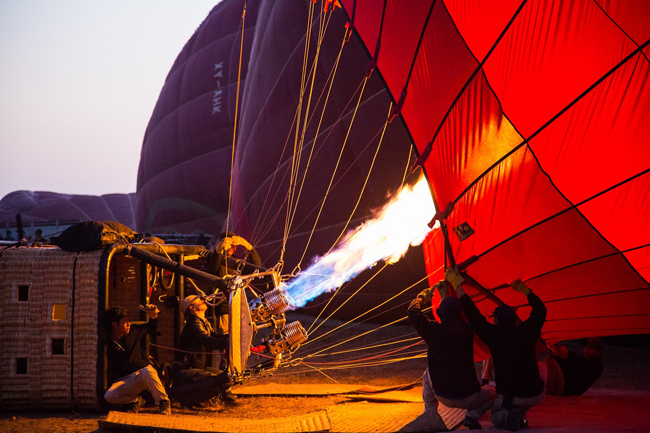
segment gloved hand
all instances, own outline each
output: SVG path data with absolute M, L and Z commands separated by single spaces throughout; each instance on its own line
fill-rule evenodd
M 445 279 L 456 289 L 462 284 L 464 283 L 464 278 L 460 274 L 456 266 L 452 267 L 448 267 L 445 272 Z
M 420 298 L 422 303 L 425 304 L 431 303 L 432 298 L 433 296 L 434 288 L 429 288 L 424 290 L 416 297 Z
M 437 289 L 441 299 L 443 299 L 449 296 L 449 283 L 445 280 L 441 280 L 437 285 L 433 287 L 437 288 Z
M 140 305 L 139 308 L 142 311 L 148 316 L 153 319 L 156 319 L 160 311 L 156 305 L 150 304 L 146 304 L 146 306 Z
M 216 250 L 219 254 L 227 251 L 234 246 L 240 245 L 248 250 L 252 250 L 252 245 L 243 238 L 239 236 L 232 236 L 223 238 L 217 247 Z
M 521 293 L 525 296 L 527 296 L 530 294 L 531 290 L 522 282 L 520 278 L 518 278 L 511 283 L 512 288 L 517 291 Z

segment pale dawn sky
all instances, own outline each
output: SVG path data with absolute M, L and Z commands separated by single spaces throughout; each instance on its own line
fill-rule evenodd
M 218 0 L 0 0 L 0 198 L 15 190 L 51 191 L 60 193 L 97 195 L 135 192 L 140 151 L 145 129 L 167 74 L 181 49 Z

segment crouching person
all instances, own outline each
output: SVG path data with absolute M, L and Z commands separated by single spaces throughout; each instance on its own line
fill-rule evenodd
M 494 324 L 488 322 L 475 305 L 473 301 L 464 291 L 462 285 L 464 281 L 456 269 L 448 268 L 446 275 L 457 290 L 466 316 L 477 335 L 490 349 L 494 363 L 496 390 L 499 396 L 491 411 L 490 419 L 494 425 L 513 431 L 528 427 L 527 410 L 542 402 L 545 395 L 546 365 L 537 361 L 535 346 L 540 337 L 547 311 L 541 299 L 536 295 L 519 279 L 512 282 L 512 288 L 526 296 L 532 310 L 529 317 L 517 325 L 517 317 L 514 309 L 506 305 L 499 305 L 494 312 Z
M 208 353 L 217 350 L 222 351 L 228 348 L 229 342 L 228 335 L 220 335 L 215 332 L 205 317 L 207 306 L 204 300 L 198 296 L 193 295 L 185 298 L 181 303 L 181 310 L 184 315 L 186 323 L 181 334 L 173 368 L 173 380 L 174 384 L 170 391 L 173 398 L 178 398 L 183 406 L 190 407 L 209 402 L 216 397 L 220 397 L 232 386 L 227 371 L 221 371 L 207 367 Z M 232 403 L 229 398 L 225 403 Z
M 157 316 L 159 312 L 158 308 L 152 305 L 148 305 L 144 310 L 150 319 L 148 323 L 140 322 L 130 323 L 127 310 L 118 306 L 110 308 L 106 313 L 106 322 L 110 333 L 107 350 L 109 369 L 117 379 L 105 393 L 104 398 L 109 403 L 118 405 L 126 405 L 128 411 L 136 414 L 146 401 L 139 395 L 144 391 L 149 390 L 162 414 L 171 415 L 171 404 L 156 370 L 145 356 L 142 338 L 148 334 L 155 334 L 157 327 Z
M 447 407 L 467 410 L 462 424 L 471 429 L 481 429 L 479 420 L 492 406 L 496 398 L 496 390 L 487 386 L 483 387 L 479 384 L 474 366 L 473 351 L 474 333 L 470 325 L 461 318 L 461 303 L 457 298 L 448 296 L 448 283 L 442 279 L 435 287 L 421 292 L 416 299 L 412 301 L 408 309 L 408 320 L 428 346 L 428 377 L 435 399 Z M 430 304 L 434 288 L 439 290 L 442 300 L 437 310 L 440 322 L 428 318 L 421 310 Z M 427 409 L 427 400 L 425 396 L 425 409 Z

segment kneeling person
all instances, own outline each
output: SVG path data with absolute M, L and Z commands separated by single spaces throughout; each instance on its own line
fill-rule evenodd
M 544 364 L 537 361 L 535 348 L 545 321 L 547 310 L 540 298 L 536 295 L 519 279 L 511 283 L 512 288 L 526 296 L 532 309 L 529 318 L 518 324 L 515 309 L 506 305 L 499 305 L 494 312 L 494 324 L 489 323 L 476 306 L 473 301 L 464 291 L 462 285 L 463 279 L 455 268 L 449 268 L 446 273 L 458 292 L 466 316 L 477 335 L 490 349 L 494 364 L 497 399 L 491 411 L 490 419 L 496 427 L 503 427 L 512 431 L 528 427 L 527 410 L 542 402 L 545 394 L 544 389 L 546 377 L 546 368 Z
M 142 337 L 148 334 L 155 334 L 157 327 L 157 316 L 159 311 L 157 307 L 148 305 L 145 310 L 150 319 L 148 323 L 138 322 L 130 323 L 127 310 L 121 307 L 113 307 L 106 312 L 106 321 L 109 334 L 107 353 L 109 368 L 117 379 L 106 392 L 104 397 L 107 403 L 129 405 L 129 411 L 137 413 L 145 401 L 139 394 L 146 390 L 150 391 L 162 414 L 171 415 L 171 404 L 156 370 L 148 359 L 144 359 L 142 347 Z
M 229 347 L 229 335 L 218 335 L 204 316 L 208 306 L 199 296 L 193 295 L 185 298 L 181 303 L 181 310 L 185 317 L 186 323 L 180 337 L 179 346 L 174 365 L 174 377 L 173 396 L 178 397 L 184 406 L 193 406 L 205 402 L 226 392 L 231 385 L 227 372 L 213 369 L 207 366 L 207 357 L 206 352 L 217 350 L 223 351 Z M 230 404 L 230 399 L 226 400 L 221 399 Z
M 442 280 L 436 286 L 421 293 L 411 303 L 408 309 L 408 320 L 428 345 L 428 373 L 435 398 L 447 407 L 467 409 L 463 424 L 471 429 L 481 429 L 479 421 L 485 412 L 491 408 L 496 398 L 496 390 L 487 386 L 483 387 L 479 384 L 474 366 L 473 351 L 474 332 L 469 324 L 461 318 L 461 303 L 457 298 L 448 296 L 447 282 Z M 429 304 L 435 287 L 437 287 L 442 299 L 437 311 L 441 323 L 428 318 L 421 310 Z

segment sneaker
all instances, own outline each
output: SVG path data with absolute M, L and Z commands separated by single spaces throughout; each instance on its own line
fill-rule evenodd
M 229 404 L 235 404 L 237 399 L 237 397 L 228 390 L 225 390 L 220 396 L 220 398 L 224 403 Z
M 144 398 L 138 395 L 136 400 L 134 402 L 126 404 L 126 412 L 131 413 L 137 414 L 141 408 L 145 405 L 146 402 Z
M 510 410 L 508 414 L 504 428 L 510 431 L 519 431 L 519 424 L 521 417 L 521 411 L 519 407 L 513 406 Z
M 170 415 L 172 414 L 171 409 L 171 404 L 169 400 L 160 400 L 159 405 L 159 409 L 161 414 L 166 415 Z
M 463 425 L 471 430 L 480 429 L 482 429 L 482 427 L 478 420 L 475 419 L 469 416 L 466 416 L 463 422 Z

